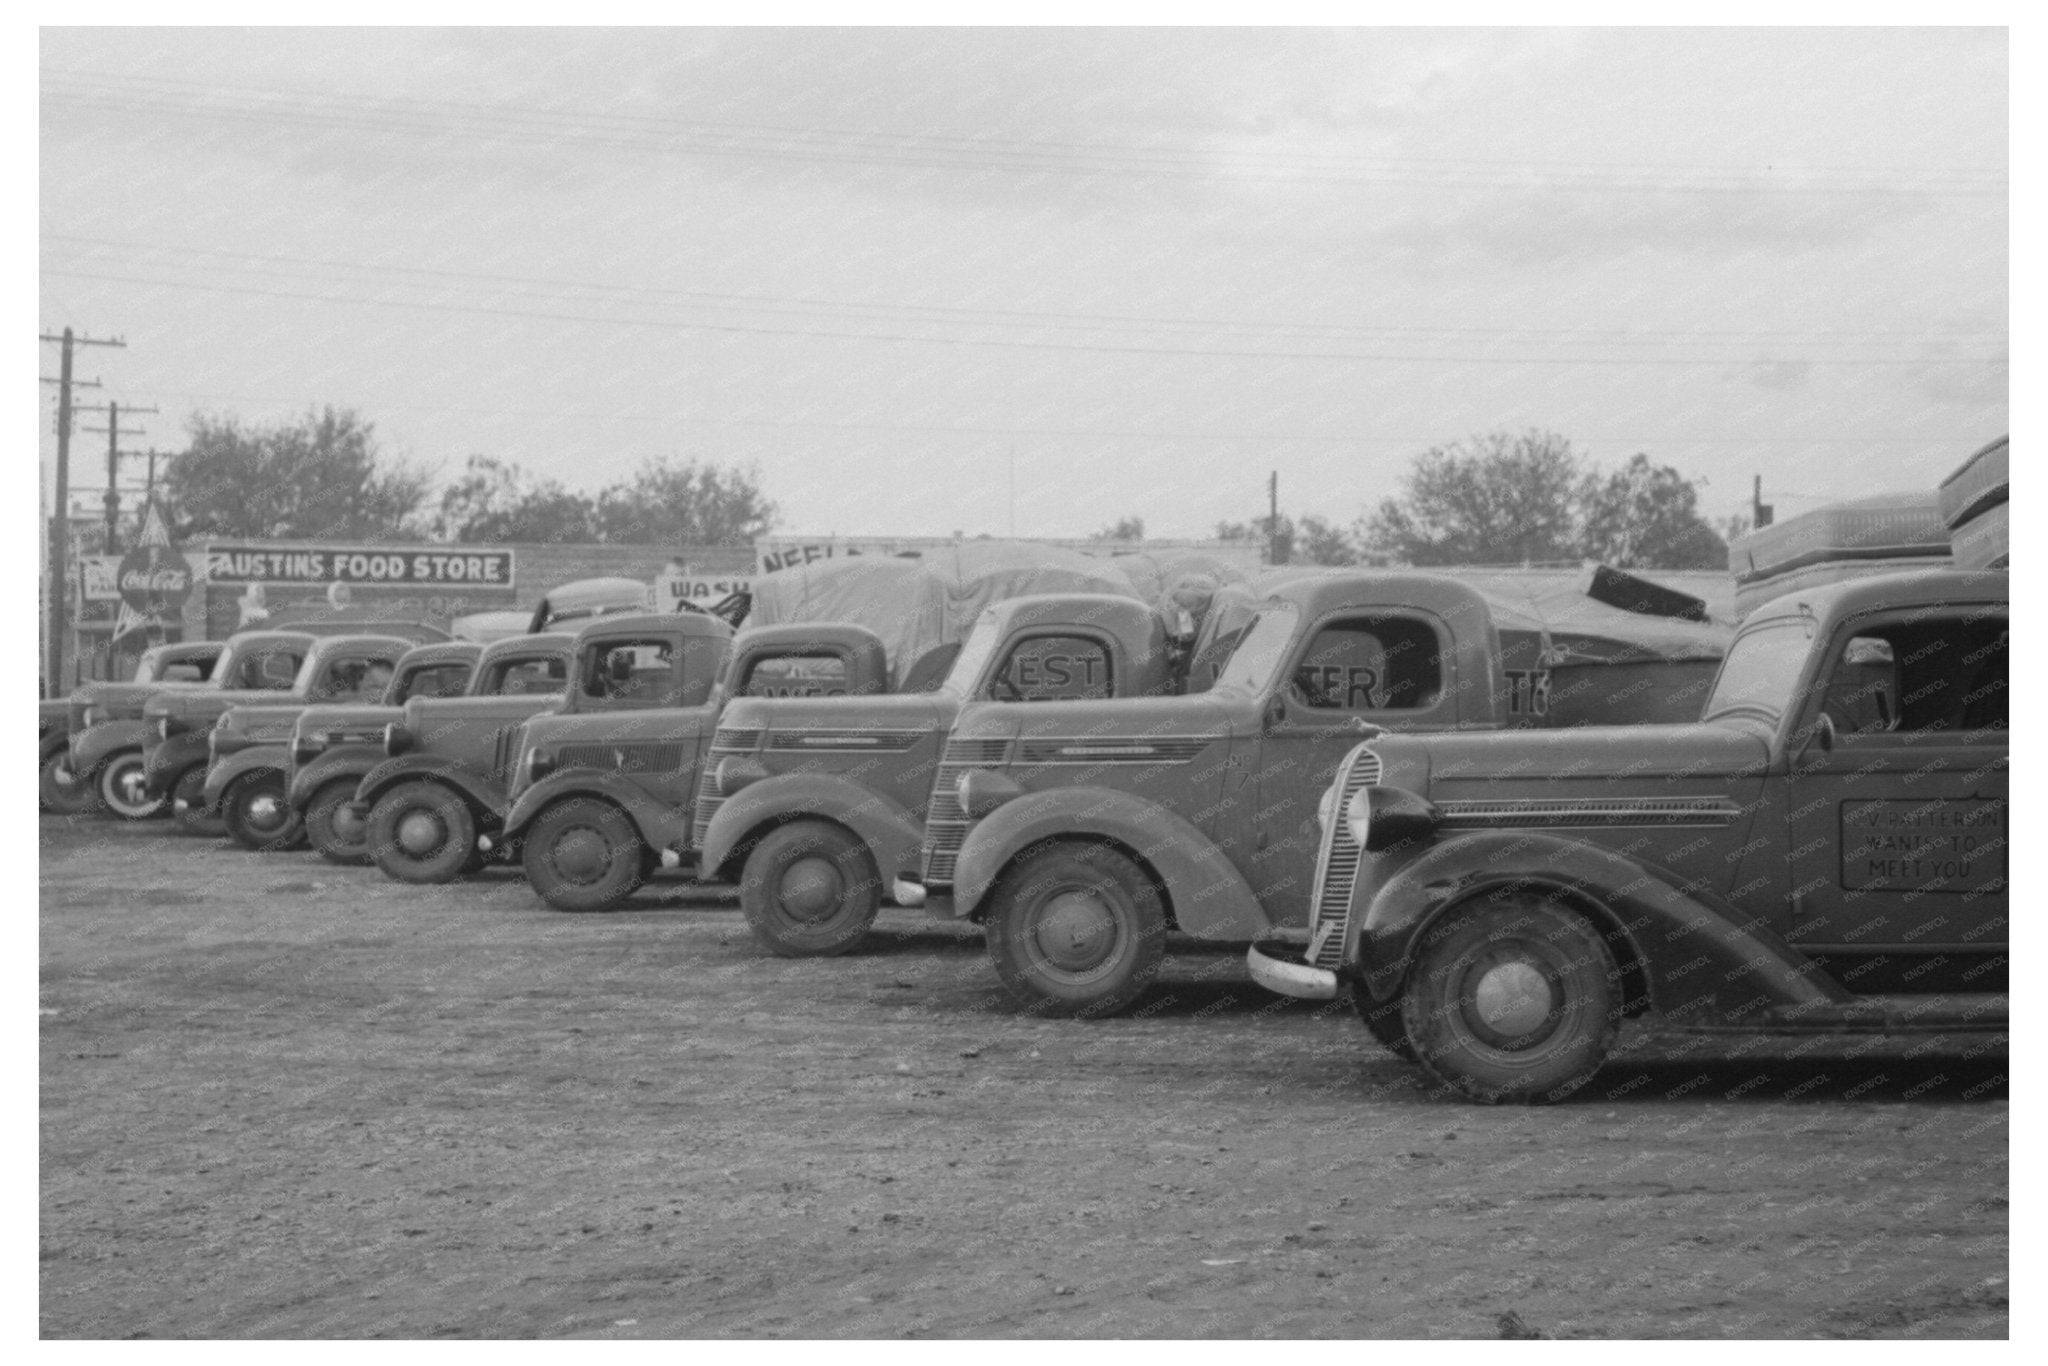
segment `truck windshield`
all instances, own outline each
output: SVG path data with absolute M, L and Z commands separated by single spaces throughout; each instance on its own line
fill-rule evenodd
M 958 699 L 965 700 L 974 696 L 977 683 L 986 671 L 1001 642 L 1000 626 L 993 615 L 984 615 L 976 624 L 955 659 L 940 690 Z
M 1702 719 L 1711 720 L 1723 715 L 1746 714 L 1758 716 L 1773 724 L 1783 718 L 1811 649 L 1812 624 L 1804 619 L 1784 618 L 1761 624 L 1743 632 L 1730 646 Z
M 1214 684 L 1213 689 L 1236 688 L 1257 694 L 1266 690 L 1284 663 L 1297 629 L 1299 613 L 1293 603 L 1279 602 L 1264 606 L 1236 647 Z
M 233 652 L 216 671 L 210 682 L 224 690 L 285 690 L 291 688 L 304 662 L 305 647 L 282 641 L 270 640 L 247 645 Z

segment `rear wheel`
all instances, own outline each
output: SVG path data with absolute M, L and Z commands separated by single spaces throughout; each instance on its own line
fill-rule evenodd
M 289 849 L 301 843 L 304 832 L 302 820 L 286 799 L 286 788 L 283 775 L 275 770 L 265 770 L 239 780 L 229 791 L 223 803 L 224 817 L 228 832 L 243 847 L 259 853 Z
M 78 815 L 93 811 L 99 804 L 99 797 L 92 783 L 81 779 L 69 770 L 67 752 L 61 745 L 41 760 L 39 775 L 39 808 L 57 815 Z
M 182 833 L 199 837 L 217 837 L 227 831 L 226 821 L 220 816 L 208 816 L 204 810 L 205 769 L 203 765 L 196 765 L 179 776 L 172 786 L 171 802 L 174 822 Z
M 1551 899 L 1517 893 L 1472 906 L 1427 933 L 1402 999 L 1402 1022 L 1417 1061 L 1431 1076 L 1471 1099 L 1487 1103 L 1540 1103 L 1560 1100 L 1589 1081 L 1609 1053 L 1618 1032 L 1621 1010 L 1614 959 L 1603 939 L 1587 921 Z
M 1103 845 L 1071 841 L 1048 845 L 1020 861 L 990 894 L 987 927 L 988 952 L 999 977 L 1014 997 L 1045 1014 L 1103 1017 L 1130 1007 L 1155 977 L 1163 961 L 1166 920 L 1161 898 L 1144 870 L 1126 855 Z
M 573 797 L 553 803 L 528 828 L 522 843 L 522 863 L 531 885 L 547 904 L 559 910 L 577 912 L 610 910 L 623 902 L 641 885 L 648 851 L 631 819 L 611 803 L 587 797 Z
M 161 814 L 169 803 L 166 797 L 149 797 L 144 791 L 145 765 L 142 751 L 138 749 L 117 752 L 101 763 L 95 773 L 94 784 L 101 804 L 114 815 L 125 820 L 145 820 Z
M 390 877 L 404 882 L 426 884 L 451 882 L 461 875 L 475 852 L 477 832 L 471 809 L 462 796 L 440 782 L 413 781 L 400 784 L 381 796 L 371 810 L 367 825 L 367 844 L 373 860 Z
M 785 957 L 828 956 L 847 952 L 860 942 L 876 919 L 881 903 L 881 880 L 873 858 L 864 842 L 845 828 L 828 822 L 812 820 L 789 823 L 770 832 L 751 850 L 740 878 L 741 907 L 754 934 L 771 952 Z
M 337 865 L 367 866 L 372 860 L 367 840 L 367 821 L 354 813 L 351 807 L 358 779 L 348 778 L 329 782 L 316 791 L 306 807 L 304 823 L 311 844 L 323 858 Z

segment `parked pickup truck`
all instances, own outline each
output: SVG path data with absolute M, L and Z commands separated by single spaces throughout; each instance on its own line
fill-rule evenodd
M 1307 952 L 1254 946 L 1248 962 L 1257 981 L 1286 995 L 1325 1000 L 1348 988 L 1372 1035 L 1454 1092 L 1482 1102 L 1557 1101 L 1591 1080 L 1627 1015 L 1693 1031 L 2004 1031 L 2008 1018 L 2008 587 L 2006 574 L 1934 570 L 1855 580 L 1780 596 L 1754 613 L 1734 641 L 1698 723 L 1538 734 L 1380 735 L 1351 751 L 1323 805 L 1328 815 L 1313 881 L 1296 899 L 1311 915 Z
M 385 727 L 401 719 L 403 703 L 415 698 L 443 698 L 467 695 L 473 686 L 482 645 L 472 641 L 460 640 L 420 646 L 403 656 L 384 697 L 372 705 L 308 707 L 298 712 L 288 741 L 284 772 L 287 803 L 294 818 L 302 822 L 309 844 L 328 861 L 348 866 L 371 863 L 363 821 L 353 814 L 353 799 L 363 777 L 384 759 Z
M 889 681 L 881 639 L 865 628 L 846 624 L 796 624 L 756 628 L 731 638 L 730 652 L 714 688 L 701 668 L 687 665 L 660 690 L 623 693 L 637 663 L 660 649 L 724 654 L 730 633 L 717 618 L 690 612 L 643 623 L 636 634 L 595 634 L 578 654 L 563 710 L 527 722 L 525 753 L 517 768 L 502 838 L 518 846 L 529 882 L 548 905 L 567 911 L 599 911 L 619 905 L 657 866 L 680 866 L 690 853 L 690 807 L 707 743 L 726 699 L 735 696 L 818 697 L 869 695 L 887 690 Z
M 96 722 L 114 710 L 107 690 L 118 687 L 148 691 L 159 687 L 204 685 L 227 644 L 223 641 L 198 641 L 163 644 L 144 650 L 127 685 L 85 684 L 69 698 L 46 700 L 39 703 L 39 807 L 60 814 L 83 814 L 100 804 L 91 776 L 73 771 L 70 759 L 70 739 L 75 727 L 83 729 L 85 713 L 92 711 Z
M 296 847 L 307 834 L 302 809 L 289 803 L 287 788 L 292 739 L 300 719 L 309 712 L 377 710 L 395 717 L 397 706 L 412 695 L 437 696 L 464 687 L 479 646 L 447 642 L 412 647 L 387 666 L 382 657 L 337 642 L 372 638 L 344 637 L 318 643 L 305 668 L 326 674 L 299 702 L 233 706 L 223 713 L 208 737 L 208 758 L 200 805 L 203 817 L 220 816 L 230 836 L 249 850 L 266 851 Z
M 739 882 L 743 911 L 755 935 L 770 951 L 786 957 L 843 953 L 862 940 L 877 915 L 890 878 L 916 865 L 924 814 L 944 736 L 962 707 L 976 700 L 1051 705 L 1059 698 L 1137 698 L 1169 693 L 1179 685 L 1163 621 L 1138 599 L 1097 593 L 1009 597 L 984 610 L 936 691 L 861 698 L 735 698 L 721 715 L 696 800 L 694 837 L 701 876 Z M 905 883 L 896 899 L 917 905 L 918 889 Z
M 292 656 L 281 652 L 265 657 L 262 669 L 223 687 L 162 693 L 145 703 L 144 718 L 156 735 L 143 757 L 145 794 L 170 799 L 174 818 L 187 831 L 209 830 L 216 821 L 224 822 L 240 843 L 266 845 L 296 834 L 281 801 L 281 781 L 275 794 L 255 786 L 239 794 L 236 806 L 225 811 L 207 798 L 204 790 L 216 727 L 237 706 L 269 701 L 296 705 L 380 697 L 398 658 L 413 646 L 412 640 L 385 634 L 348 634 L 312 639 L 305 649 L 287 689 L 233 686 L 236 682 L 261 682 L 263 671 L 281 671 Z
M 1262 602 L 1206 692 L 1134 702 L 1064 701 L 1033 707 L 969 706 L 956 719 L 932 791 L 922 850 L 922 882 L 927 893 L 952 892 L 952 914 L 985 922 L 990 956 L 1003 983 L 1020 1001 L 1047 1013 L 1106 1014 L 1129 1006 L 1158 971 L 1169 927 L 1201 939 L 1248 942 L 1304 926 L 1303 903 L 1317 848 L 1316 803 L 1341 758 L 1364 734 L 1383 726 L 1422 731 L 1490 730 L 1547 723 L 1547 715 L 1504 667 L 1500 637 L 1487 599 L 1459 580 L 1421 571 L 1326 573 L 1285 582 Z M 1672 687 L 1654 695 L 1669 717 L 1698 713 L 1702 695 Z M 1656 707 L 1632 696 L 1630 715 L 1660 720 Z

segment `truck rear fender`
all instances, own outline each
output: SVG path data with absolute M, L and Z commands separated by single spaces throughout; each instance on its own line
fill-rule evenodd
M 506 839 L 519 839 L 538 816 L 556 801 L 571 797 L 585 797 L 604 801 L 619 808 L 632 821 L 642 839 L 652 850 L 674 849 L 679 852 L 687 847 L 690 826 L 688 812 L 657 800 L 630 781 L 613 772 L 571 768 L 554 773 L 527 788 L 511 806 L 503 827 Z
M 953 891 L 955 916 L 974 916 L 997 881 L 1024 852 L 1047 840 L 1062 838 L 1101 841 L 1121 848 L 1146 867 L 1164 895 L 1175 926 L 1196 938 L 1249 942 L 1269 936 L 1276 928 L 1242 876 L 1215 844 L 1184 818 L 1130 793 L 1081 785 L 1038 792 L 1005 803 L 970 829 L 957 858 Z
M 708 879 L 736 880 L 744 854 L 768 828 L 802 818 L 823 818 L 849 829 L 867 845 L 885 885 L 901 871 L 917 866 L 923 838 L 923 823 L 897 801 L 842 775 L 801 771 L 773 776 L 749 785 L 723 803 L 707 827 L 703 848 L 699 852 L 699 876 Z
M 69 736 L 70 770 L 81 776 L 89 775 L 101 764 L 118 752 L 131 749 L 145 750 L 157 740 L 156 726 L 139 718 L 129 718 L 101 722 Z
M 289 752 L 285 746 L 264 744 L 251 746 L 233 753 L 215 763 L 208 769 L 203 794 L 204 809 L 207 816 L 217 814 L 226 794 L 235 782 L 253 773 L 268 771 L 282 775 L 289 761 Z
M 1501 830 L 1446 838 L 1403 864 L 1380 884 L 1351 930 L 1354 942 L 1345 959 L 1361 965 L 1359 980 L 1373 1000 L 1386 1003 L 1398 996 L 1415 954 L 1430 928 L 1482 897 L 1498 891 L 1535 890 L 1553 896 L 1607 932 L 1624 975 L 1623 997 L 1676 1023 L 1735 1023 L 1766 1008 L 1844 1000 L 1844 989 L 1767 926 L 1707 892 L 1689 891 L 1670 872 L 1589 844 L 1530 830 Z M 1505 874 L 1507 868 L 1532 869 L 1526 874 Z
M 354 803 L 366 810 L 399 783 L 415 780 L 432 780 L 457 791 L 479 812 L 501 820 L 509 806 L 504 787 L 488 775 L 433 754 L 405 754 L 384 760 L 366 774 L 358 787 Z

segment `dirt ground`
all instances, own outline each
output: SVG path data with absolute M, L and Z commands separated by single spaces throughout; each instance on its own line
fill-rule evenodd
M 665 881 L 623 913 L 579 918 L 548 912 L 510 870 L 448 888 L 414 889 L 304 854 L 258 856 L 147 824 L 41 819 L 41 1329 L 49 1337 L 757 1337 L 2002 1336 L 2008 1331 L 2008 1108 L 2004 1040 L 1698 1042 L 1633 1036 L 1589 1091 L 1556 1109 L 1482 1109 L 1433 1097 L 1345 1011 L 1277 999 L 1248 982 L 1240 955 L 1183 945 L 1136 1016 L 1090 1024 L 1032 1020 L 1003 999 L 973 928 L 890 910 L 871 949 L 841 960 L 779 961 L 756 949 L 729 892 Z

